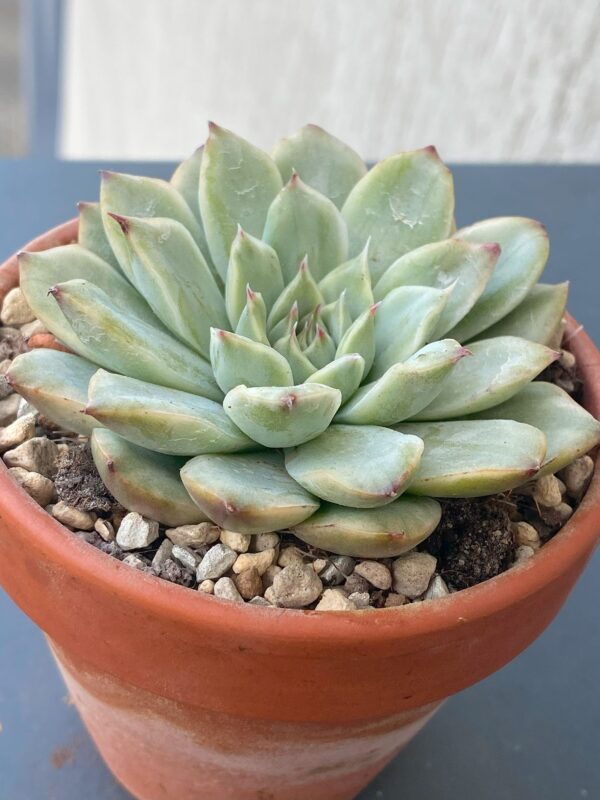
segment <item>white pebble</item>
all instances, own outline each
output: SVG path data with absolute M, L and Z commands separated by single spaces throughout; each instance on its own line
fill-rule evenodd
M 0 428 L 7 426 L 16 421 L 20 398 L 18 394 L 12 394 L 0 401 Z
M 136 554 L 130 553 L 123 558 L 122 563 L 129 565 L 129 566 L 139 570 L 144 571 L 147 569 L 148 565 L 145 561 Z
M 51 503 L 54 496 L 54 483 L 49 479 L 35 472 L 31 472 L 18 467 L 13 467 L 8 470 L 9 473 L 18 484 L 39 504 L 44 507 Z
M 565 484 L 568 493 L 575 498 L 579 498 L 586 488 L 594 470 L 594 461 L 590 456 L 586 455 L 577 459 L 562 470 L 559 474 Z
M 35 319 L 35 315 L 29 306 L 22 291 L 19 287 L 15 287 L 8 292 L 5 297 L 0 314 L 0 321 L 6 326 L 19 326 L 32 321 Z
M 434 600 L 449 595 L 449 590 L 444 580 L 440 575 L 436 575 L 432 580 L 424 596 L 424 600 Z
M 244 553 L 239 555 L 233 565 L 233 571 L 237 574 L 254 567 L 262 577 L 265 572 L 273 563 L 278 552 L 274 549 L 269 549 L 256 553 Z
M 264 592 L 264 598 L 270 605 L 274 606 L 278 605 L 276 596 L 274 591 L 273 586 L 269 586 Z
M 114 528 L 110 521 L 100 518 L 95 521 L 94 525 L 94 529 L 101 537 L 105 542 L 110 542 L 115 540 L 115 533 Z
M 266 569 L 262 576 L 263 587 L 265 590 L 272 585 L 275 577 L 283 569 L 279 565 L 273 564 Z
M 223 529 L 220 533 L 220 541 L 238 553 L 246 553 L 250 547 L 251 537 L 249 534 L 245 534 Z
M 55 478 L 57 471 L 57 462 L 59 451 L 56 443 L 44 436 L 31 438 L 15 448 L 4 453 L 4 460 L 8 467 L 18 467 L 39 473 L 48 478 Z
M 280 543 L 280 536 L 276 533 L 263 533 L 252 536 L 252 548 L 254 552 L 258 552 L 278 547 Z
M 328 561 L 325 559 L 316 559 L 312 565 L 315 572 L 319 574 L 327 567 Z
M 526 545 L 522 545 L 516 549 L 514 557 L 514 563 L 516 564 L 521 563 L 531 558 L 535 553 L 534 549 L 531 547 Z
M 392 584 L 392 578 L 390 570 L 383 563 L 376 561 L 363 561 L 355 567 L 354 572 L 368 581 L 373 586 L 379 589 L 384 590 L 389 589 Z
M 362 609 L 366 608 L 370 606 L 370 596 L 368 592 L 354 592 L 349 595 L 348 600 L 358 609 Z
M 20 329 L 20 333 L 26 341 L 33 336 L 40 333 L 46 333 L 48 332 L 42 321 L 38 319 L 34 319 L 33 321 L 23 324 Z
M 524 521 L 520 521 L 512 524 L 512 529 L 517 545 L 525 545 L 537 550 L 541 545 L 540 537 L 536 529 L 530 524 Z
M 65 525 L 78 530 L 88 531 L 93 530 L 96 519 L 96 515 L 90 512 L 83 511 L 71 506 L 62 501 L 60 501 L 52 507 L 52 516 Z
M 355 610 L 356 606 L 347 598 L 344 592 L 338 589 L 326 589 L 323 593 L 315 610 L 320 611 L 342 611 Z
M 172 559 L 178 562 L 183 567 L 191 572 L 195 572 L 200 561 L 200 557 L 191 549 L 180 545 L 173 545 L 171 554 Z
M 171 556 L 172 551 L 174 547 L 173 543 L 168 539 L 165 538 L 159 546 L 152 560 L 152 567 L 159 569 Z
M 31 414 L 18 418 L 7 426 L 7 427 L 0 429 L 0 453 L 3 453 L 14 448 L 35 436 L 35 415 Z
M 394 592 L 412 599 L 420 596 L 426 591 L 437 566 L 437 560 L 430 553 L 415 551 L 410 551 L 409 553 L 396 559 L 392 566 Z
M 272 589 L 278 605 L 287 608 L 302 608 L 311 604 L 321 595 L 323 584 L 310 565 L 302 566 L 293 564 L 286 567 L 275 576 Z
M 185 525 L 165 530 L 166 536 L 176 545 L 188 547 L 198 547 L 213 544 L 219 540 L 220 530 L 217 526 L 209 522 L 204 522 L 194 525 Z
M 124 550 L 128 550 L 141 549 L 147 547 L 157 539 L 159 535 L 159 522 L 145 518 L 137 512 L 129 512 L 122 520 L 117 532 L 116 539 L 117 544 Z
M 248 604 L 260 606 L 265 606 L 267 607 L 271 605 L 268 600 L 261 596 L 257 596 L 248 601 Z
M 562 501 L 562 497 L 559 485 L 555 475 L 546 475 L 536 480 L 533 492 L 533 498 L 538 504 L 544 507 L 552 508 L 559 505 Z
M 208 594 L 214 594 L 215 582 L 212 580 L 207 579 L 203 581 L 198 585 L 198 591 Z
M 244 601 L 237 589 L 233 581 L 227 577 L 222 577 L 214 584 L 214 595 L 222 599 L 234 602 L 243 603 Z
M 236 552 L 226 545 L 219 543 L 209 549 L 198 566 L 196 573 L 198 584 L 207 579 L 216 580 L 222 577 L 234 564 L 238 556 Z
M 292 546 L 282 548 L 277 562 L 280 567 L 284 568 L 294 564 L 302 566 L 304 563 L 304 556 L 296 547 Z

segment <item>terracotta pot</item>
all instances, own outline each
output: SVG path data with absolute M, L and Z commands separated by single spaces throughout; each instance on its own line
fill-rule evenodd
M 511 660 L 538 636 L 556 615 L 593 551 L 599 536 L 600 477 L 596 475 L 584 500 L 563 531 L 530 560 L 492 580 L 437 601 L 368 612 L 321 613 L 271 609 L 227 603 L 143 574 L 83 543 L 51 518 L 13 483 L 2 466 L 0 470 L 0 580 L 13 599 L 46 633 L 70 692 L 96 744 L 115 776 L 139 799 L 209 798 L 214 800 L 340 800 L 354 797 L 425 723 L 445 698 L 484 678 Z M 600 412 L 600 354 L 585 333 L 579 332 L 571 341 L 585 380 L 587 408 L 597 416 Z M 34 241 L 27 249 L 42 249 L 73 238 L 76 229 L 73 221 Z M 12 286 L 18 278 L 13 258 L 0 271 Z

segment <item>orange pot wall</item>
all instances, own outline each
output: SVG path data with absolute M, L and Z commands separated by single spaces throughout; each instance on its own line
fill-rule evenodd
M 14 600 L 45 632 L 80 713 L 106 761 L 119 780 L 140 800 L 179 800 L 184 797 L 225 800 L 345 800 L 354 797 L 427 720 L 443 699 L 487 676 L 525 649 L 555 617 L 594 549 L 600 533 L 600 477 L 596 474 L 586 497 L 562 532 L 529 561 L 487 582 L 437 601 L 378 611 L 325 613 L 280 610 L 226 603 L 140 573 L 80 541 L 49 516 L 12 482 L 2 465 L 0 469 L 0 581 Z M 600 413 L 600 355 L 586 333 L 578 332 L 571 341 L 585 380 L 587 408 L 598 417 Z M 73 238 L 77 225 L 73 221 L 36 240 L 28 249 L 42 249 Z M 8 286 L 17 282 L 14 258 L 0 269 Z

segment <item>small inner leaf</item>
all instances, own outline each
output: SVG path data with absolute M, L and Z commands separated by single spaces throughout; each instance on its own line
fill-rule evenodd
M 321 384 L 306 383 L 284 388 L 269 386 L 250 388 L 246 386 L 237 386 L 226 395 L 223 405 L 225 412 L 242 431 L 255 441 L 266 447 L 275 448 L 291 447 L 313 439 L 324 431 L 329 425 L 341 403 L 341 391 Z
M 362 251 L 352 259 L 336 267 L 320 281 L 319 288 L 326 302 L 330 303 L 338 299 L 344 293 L 351 318 L 355 319 L 374 303 L 368 259 L 368 244 Z
M 248 338 L 220 329 L 212 329 L 212 333 L 210 352 L 211 362 L 217 383 L 225 393 L 241 384 L 252 386 L 278 386 L 289 387 L 294 383 L 291 369 L 285 358 L 273 348 Z
M 326 385 L 340 390 L 342 397 L 342 405 L 353 395 L 360 384 L 364 373 L 365 361 L 359 354 L 353 353 L 334 360 L 306 378 L 306 382 Z

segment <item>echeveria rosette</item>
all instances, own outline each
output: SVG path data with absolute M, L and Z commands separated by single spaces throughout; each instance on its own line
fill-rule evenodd
M 431 533 L 441 519 L 438 498 L 479 496 L 509 490 L 544 472 L 555 471 L 600 441 L 600 424 L 555 385 L 531 381 L 557 357 L 556 345 L 566 303 L 567 287 L 537 284 L 548 257 L 548 238 L 541 224 L 518 216 L 486 220 L 454 232 L 453 178 L 433 147 L 393 155 L 369 170 L 352 149 L 314 125 L 277 144 L 272 157 L 228 131 L 211 124 L 208 142 L 178 167 L 171 181 L 103 172 L 99 204 L 80 204 L 79 243 L 20 257 L 21 286 L 34 312 L 75 354 L 39 350 L 16 358 L 8 375 L 17 390 L 58 424 L 92 437 L 93 457 L 108 488 L 123 505 L 172 525 L 211 520 L 231 530 L 253 533 L 289 528 L 306 541 L 332 551 L 364 557 L 394 556 L 411 548 Z

